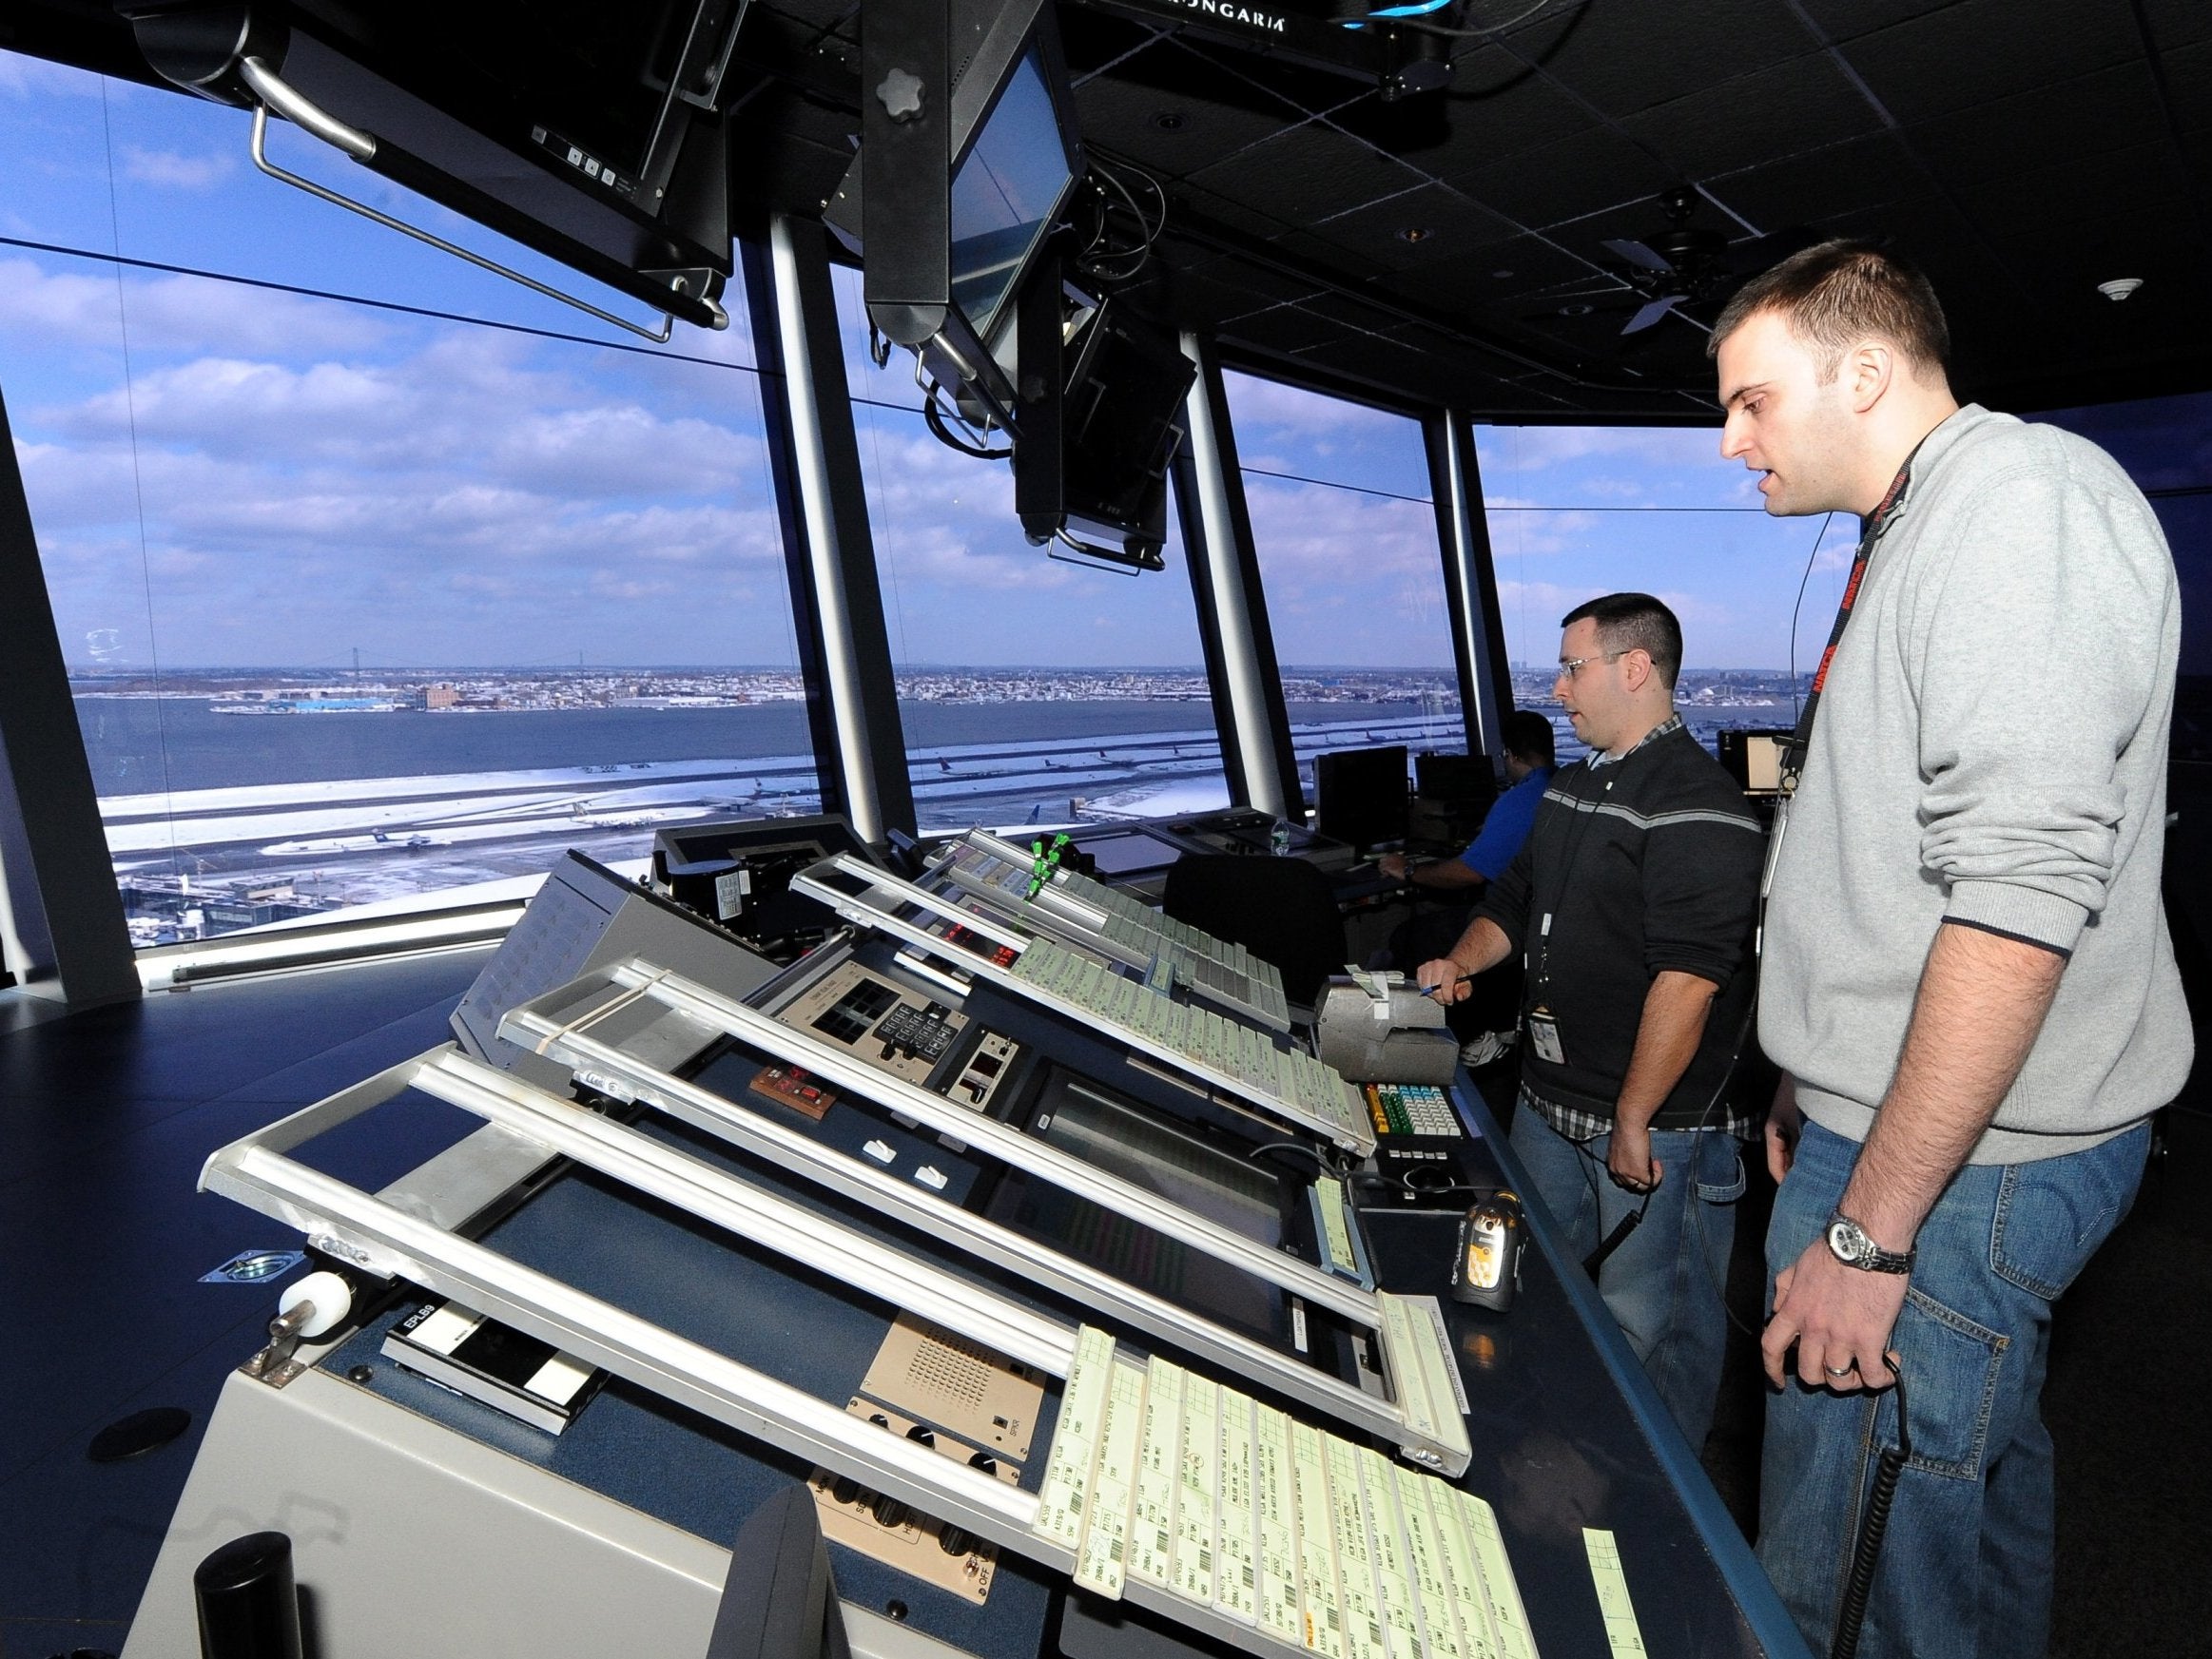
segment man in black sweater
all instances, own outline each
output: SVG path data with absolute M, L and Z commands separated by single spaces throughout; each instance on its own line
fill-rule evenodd
M 1749 960 L 1764 838 L 1737 785 L 1688 732 L 1672 707 L 1682 641 L 1677 617 L 1656 598 L 1629 592 L 1593 600 L 1566 615 L 1556 690 L 1589 757 L 1554 777 L 1522 854 L 1491 888 L 1450 955 L 1421 965 L 1417 982 L 1449 1001 L 1469 993 L 1465 979 L 1519 954 L 1523 963 L 1522 1083 L 1512 1141 L 1573 1254 L 1587 1255 L 1631 1214 L 1642 1219 L 1601 1266 L 1599 1289 L 1695 1450 L 1710 1429 L 1726 1328 L 1721 1296 L 1743 1177 L 1738 1145 L 1755 1127 L 1722 1096 L 1754 991 Z

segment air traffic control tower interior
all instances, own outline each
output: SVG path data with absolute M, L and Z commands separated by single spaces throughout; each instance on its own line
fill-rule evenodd
M 1959 398 L 2094 440 L 2149 501 L 2175 560 L 2183 612 L 2163 830 L 2166 921 L 2192 1009 L 2212 1009 L 2212 9 L 2190 0 L 14 0 L 0 14 L 0 1656 L 845 1655 L 878 1659 L 1503 1659 L 1808 1654 L 1758 1555 L 1769 1173 L 1752 1143 L 1728 1267 L 1698 1285 L 1733 1316 L 1710 1435 L 1687 1438 L 1514 1152 L 1519 1054 L 1390 974 L 1473 895 L 1407 883 L 1398 859 L 1455 859 L 1521 775 L 1508 717 L 1532 709 L 1565 764 L 1584 755 L 1553 675 L 1562 614 L 1609 590 L 1659 594 L 1683 623 L 1678 710 L 1764 826 L 1859 530 L 1850 516 L 1769 517 L 1751 472 L 1722 455 L 1712 331 L 1743 282 L 1835 236 L 1909 253 L 1945 302 Z M 2158 1113 L 2134 1208 L 2057 1304 L 2044 1399 L 2056 1474 L 2053 1655 L 2203 1651 L 2212 1098 L 2194 1081 Z M 1747 1039 L 1718 1094 L 1756 1120 L 1776 1072 Z

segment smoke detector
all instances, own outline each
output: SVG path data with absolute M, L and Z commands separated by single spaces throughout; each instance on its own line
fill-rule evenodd
M 2143 286 L 2143 280 L 2139 278 L 2120 278 L 2097 283 L 2097 291 L 2114 302 L 2125 301 Z

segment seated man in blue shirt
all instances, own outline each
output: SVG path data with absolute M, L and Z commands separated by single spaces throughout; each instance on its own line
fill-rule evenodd
M 1403 854 L 1384 854 L 1376 866 L 1385 875 L 1424 888 L 1465 891 L 1470 901 L 1480 897 L 1480 889 L 1511 865 L 1527 835 L 1555 768 L 1554 728 L 1548 720 L 1532 710 L 1515 709 L 1504 721 L 1507 787 L 1492 805 L 1475 840 L 1458 857 L 1409 866 Z
M 1514 709 L 1503 721 L 1508 786 L 1491 806 L 1474 841 L 1460 856 L 1409 865 L 1402 854 L 1386 854 L 1376 860 L 1380 872 L 1446 898 L 1462 900 L 1425 906 L 1393 932 L 1383 965 L 1411 971 L 1420 963 L 1447 953 L 1465 930 L 1471 905 L 1482 898 L 1488 881 L 1508 870 L 1526 838 L 1555 770 L 1554 728 L 1546 717 L 1530 709 Z M 1465 1040 L 1462 1054 L 1471 1068 L 1492 1063 L 1509 1051 L 1521 1002 L 1518 964 L 1510 964 L 1482 977 L 1468 1000 L 1450 1010 L 1450 1023 Z

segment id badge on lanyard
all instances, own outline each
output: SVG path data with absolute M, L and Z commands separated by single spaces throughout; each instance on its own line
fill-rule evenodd
M 1531 1050 L 1539 1058 L 1549 1064 L 1562 1067 L 1565 1063 L 1557 1018 L 1547 1006 L 1541 1005 L 1528 1011 L 1526 1017 L 1527 1032 Z

